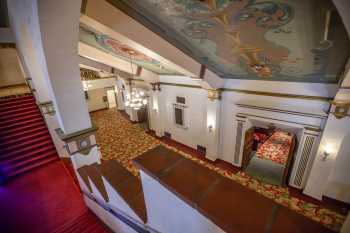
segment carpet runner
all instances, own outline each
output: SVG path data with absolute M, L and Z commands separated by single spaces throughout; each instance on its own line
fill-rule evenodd
M 87 212 L 75 219 L 65 224 L 59 228 L 52 232 L 53 233 L 105 233 L 114 233 L 104 225 L 91 211 L 87 211 Z
M 0 99 L 0 183 L 31 170 L 59 159 L 47 127 L 33 96 L 31 95 L 22 96 Z

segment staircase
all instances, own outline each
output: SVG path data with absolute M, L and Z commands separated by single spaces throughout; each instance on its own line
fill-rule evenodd
M 43 165 L 58 160 L 57 153 L 43 118 L 32 94 L 24 96 L 13 97 L 0 100 L 0 182 L 19 175 Z
M 88 211 L 82 215 L 74 220 L 63 225 L 51 233 L 104 233 L 114 233 L 106 227 L 96 216 L 89 211 Z

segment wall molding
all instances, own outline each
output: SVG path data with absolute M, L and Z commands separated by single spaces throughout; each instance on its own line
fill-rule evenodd
M 290 98 L 297 99 L 314 100 L 328 102 L 328 103 L 332 101 L 334 99 L 331 97 L 314 96 L 304 95 L 293 94 L 279 93 L 271 92 L 255 91 L 240 89 L 221 88 L 222 91 L 231 92 L 243 93 L 248 94 L 254 95 L 269 96 L 273 97 Z
M 65 134 L 61 128 L 59 128 L 55 129 L 56 132 L 58 136 L 61 140 L 65 142 L 65 147 L 69 155 L 80 154 L 87 155 L 90 153 L 91 149 L 97 146 L 95 138 L 95 134 L 97 130 L 97 127 L 93 126 L 90 128 L 86 129 L 69 134 Z
M 239 117 L 243 115 L 245 116 L 259 118 L 271 120 L 283 122 L 295 124 L 304 126 L 305 128 L 305 126 L 311 128 L 313 128 L 315 132 L 318 131 L 320 132 L 321 130 L 319 126 L 315 125 L 306 124 L 298 122 L 296 122 L 274 118 L 262 116 L 252 114 L 244 113 L 239 113 L 235 116 Z
M 73 141 L 78 140 L 85 137 L 90 135 L 95 134 L 98 128 L 94 126 L 90 127 L 90 128 L 79 131 L 69 134 L 65 134 L 61 128 L 58 128 L 55 130 L 61 140 L 65 142 L 69 142 Z
M 282 109 L 270 107 L 259 106 L 255 105 L 251 105 L 239 103 L 236 103 L 237 106 L 240 107 L 251 109 L 261 110 L 266 111 L 270 111 L 274 112 L 287 114 L 292 115 L 303 116 L 316 118 L 325 119 L 327 118 L 327 115 L 323 115 L 308 113 L 296 111 L 294 111 Z
M 171 83 L 163 82 L 159 82 L 160 85 L 166 85 L 170 86 L 185 87 L 190 88 L 205 89 L 201 87 L 203 86 L 195 85 L 185 84 Z
M 306 95 L 290 94 L 282 93 L 268 92 L 239 89 L 224 88 L 220 88 L 216 90 L 218 90 L 222 92 L 234 92 L 247 94 L 254 95 L 266 96 L 277 97 L 286 98 L 299 99 L 310 100 L 321 101 L 329 103 L 335 98 L 331 97 L 314 96 Z M 164 82 L 160 82 L 161 85 L 164 85 L 182 87 L 193 88 L 204 89 L 204 88 L 198 85 L 183 84 L 173 83 Z
M 46 101 L 44 102 L 37 102 L 37 104 L 40 109 L 42 113 L 42 114 L 47 115 L 51 115 L 51 116 L 55 115 L 56 111 L 54 106 L 53 101 Z

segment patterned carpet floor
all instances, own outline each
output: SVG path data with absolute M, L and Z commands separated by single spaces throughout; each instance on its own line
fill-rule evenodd
M 236 173 L 223 169 L 175 148 L 164 143 L 147 133 L 136 124 L 133 124 L 123 117 L 121 113 L 114 109 L 104 110 L 91 113 L 93 123 L 99 128 L 97 132 L 97 142 L 100 146 L 103 160 L 115 159 L 136 176 L 138 176 L 138 171 L 131 161 L 132 159 L 157 146 L 162 145 L 179 153 L 186 158 L 190 159 L 198 163 L 255 191 L 311 219 L 318 222 L 335 231 L 339 231 L 342 225 L 345 220 L 345 216 L 333 211 L 312 203 L 310 203 L 290 195 L 289 189 L 269 184 L 263 183 L 252 178 L 240 171 Z

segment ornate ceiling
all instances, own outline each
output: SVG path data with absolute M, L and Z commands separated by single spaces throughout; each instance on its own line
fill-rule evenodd
M 330 0 L 223 0 L 145 0 L 141 1 L 133 0 L 106 0 L 145 25 L 223 78 L 263 80 L 303 82 L 337 83 L 350 53 L 350 42 L 341 20 Z
M 117 40 L 99 32 L 86 25 L 81 24 L 79 34 L 79 40 L 95 48 L 110 54 L 116 57 L 130 62 L 130 58 L 132 61 L 132 63 L 142 67 L 155 73 L 160 74 L 166 75 L 167 74 L 178 75 L 178 72 L 166 67 L 165 65 L 158 61 L 148 56 L 141 52 L 136 50 L 125 44 L 124 44 Z

